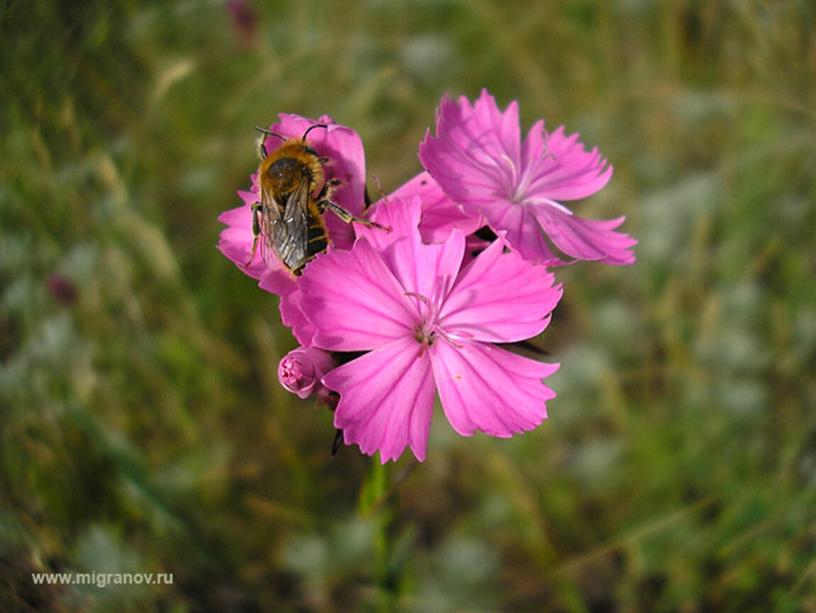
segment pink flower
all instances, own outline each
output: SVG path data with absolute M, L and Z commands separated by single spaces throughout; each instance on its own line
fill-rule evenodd
M 292 328 L 295 336 L 302 345 L 309 346 L 313 329 L 300 310 L 300 292 L 297 279 L 271 253 L 266 262 L 258 252 L 248 267 L 253 239 L 251 205 L 258 201 L 258 175 L 253 174 L 251 191 L 238 191 L 243 206 L 223 212 L 218 219 L 228 227 L 221 232 L 218 248 L 244 272 L 259 281 L 260 287 L 281 297 L 280 307 L 283 323 Z M 345 183 L 334 192 L 334 199 L 347 210 L 358 216 L 364 209 L 365 161 L 362 141 L 354 130 L 336 123 L 327 115 L 315 120 L 291 114 L 279 114 L 279 122 L 270 125 L 269 130 L 285 137 L 301 137 L 309 127 L 322 123 L 329 127 L 310 131 L 308 141 L 319 155 L 329 157 L 330 163 L 325 167 L 327 180 L 335 176 Z M 326 214 L 326 222 L 333 245 L 345 249 L 350 248 L 354 239 L 354 230 L 333 214 Z M 279 139 L 268 135 L 265 142 L 268 151 L 273 151 L 280 143 Z
M 420 158 L 424 166 L 450 198 L 462 205 L 466 213 L 482 213 L 495 232 L 505 231 L 508 242 L 526 258 L 534 262 L 563 263 L 552 251 L 545 240 L 545 235 L 565 254 L 579 260 L 594 260 L 615 265 L 630 265 L 636 260 L 631 248 L 637 241 L 627 235 L 613 230 L 623 223 L 624 217 L 607 220 L 591 220 L 575 216 L 562 202 L 585 198 L 601 190 L 611 178 L 613 169 L 596 149 L 586 151 L 577 134 L 567 135 L 562 125 L 551 133 L 545 132 L 542 119 L 536 122 L 522 143 L 517 102 L 513 102 L 502 112 L 491 95 L 484 90 L 473 106 L 464 96 L 456 102 L 444 96 L 437 113 L 436 137 L 427 134 L 420 148 Z
M 303 311 L 315 328 L 314 345 L 331 351 L 369 352 L 327 373 L 321 382 L 341 395 L 335 414 L 335 426 L 343 430 L 346 444 L 356 443 L 365 454 L 381 453 L 381 462 L 398 459 L 407 445 L 421 462 L 425 458 L 435 390 L 439 393 L 445 415 L 457 433 L 468 437 L 478 430 L 501 438 L 535 428 L 546 416 L 546 401 L 556 396 L 542 381 L 559 367 L 525 358 L 493 345 L 532 338 L 544 330 L 561 295 L 561 286 L 553 287 L 553 275 L 506 249 L 501 237 L 463 268 L 465 236 L 454 228 L 442 244 L 423 244 L 418 228 L 422 206 L 417 197 L 410 201 L 392 200 L 376 210 L 374 219 L 393 228 L 390 234 L 359 227 L 360 237 L 350 251 L 335 250 L 317 258 L 302 274 Z
M 336 362 L 328 352 L 315 348 L 298 347 L 287 354 L 280 362 L 278 368 L 279 381 L 284 388 L 297 395 L 302 399 L 306 399 L 315 392 L 319 393 L 324 388 L 320 382 L 321 377 L 335 366 Z

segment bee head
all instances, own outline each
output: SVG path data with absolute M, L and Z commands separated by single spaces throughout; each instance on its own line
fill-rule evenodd
M 277 193 L 290 193 L 304 178 L 309 176 L 309 167 L 296 157 L 285 156 L 277 159 L 271 163 L 266 171 L 268 177 Z

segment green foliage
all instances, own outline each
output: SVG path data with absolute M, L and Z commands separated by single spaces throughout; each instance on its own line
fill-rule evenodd
M 483 1 L 250 2 L 252 18 L 242 21 L 223 3 L 59 2 L 10 0 L 0 10 L 0 610 L 248 610 L 315 611 L 745 610 L 816 611 L 816 376 L 816 253 L 812 245 L 816 218 L 816 12 L 811 2 L 505 2 Z M 373 472 L 354 448 L 329 456 L 334 433 L 328 410 L 290 395 L 277 385 L 276 363 L 294 341 L 279 323 L 276 302 L 216 251 L 218 212 L 235 206 L 254 166 L 253 129 L 283 111 L 315 116 L 326 113 L 359 130 L 367 147 L 369 170 L 389 191 L 419 170 L 416 149 L 442 92 L 474 96 L 484 85 L 504 104 L 518 97 L 526 124 L 538 116 L 579 131 L 615 163 L 616 177 L 602 194 L 579 207 L 590 216 L 628 215 L 625 229 L 640 238 L 637 265 L 628 270 L 585 264 L 557 271 L 567 291 L 542 342 L 563 367 L 551 382 L 558 395 L 542 428 L 513 440 L 459 439 L 437 418 L 426 463 L 414 468 L 411 458 Z M 173 572 L 172 586 L 33 586 L 32 571 Z

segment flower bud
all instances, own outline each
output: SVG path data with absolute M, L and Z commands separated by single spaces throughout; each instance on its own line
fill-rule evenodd
M 297 395 L 302 399 L 306 399 L 314 393 L 322 391 L 323 387 L 320 380 L 324 374 L 335 367 L 335 361 L 329 353 L 320 349 L 314 348 L 298 347 L 287 354 L 280 362 L 278 368 L 278 375 L 281 385 L 289 391 Z

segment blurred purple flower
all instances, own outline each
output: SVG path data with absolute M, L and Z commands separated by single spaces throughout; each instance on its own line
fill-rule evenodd
M 77 294 L 77 290 L 75 284 L 69 279 L 59 274 L 50 274 L 46 282 L 46 285 L 50 293 L 55 300 L 64 306 L 71 306 L 76 302 Z
M 398 459 L 407 445 L 421 462 L 425 458 L 435 390 L 439 393 L 446 418 L 460 435 L 471 436 L 477 429 L 499 438 L 535 428 L 546 416 L 546 402 L 556 394 L 541 381 L 559 367 L 522 357 L 492 344 L 525 340 L 543 332 L 562 293 L 560 286 L 553 287 L 553 275 L 506 249 L 502 237 L 462 268 L 466 240 L 461 230 L 453 228 L 442 244 L 424 244 L 419 233 L 422 202 L 416 197 L 410 201 L 391 199 L 377 208 L 372 218 L 393 228 L 391 234 L 358 227 L 360 236 L 350 251 L 334 250 L 319 257 L 305 270 L 301 282 L 303 311 L 315 328 L 314 345 L 332 351 L 369 352 L 327 373 L 321 382 L 341 395 L 335 414 L 335 426 L 343 430 L 345 443 L 356 443 L 365 454 L 380 452 L 382 462 Z
M 565 254 L 579 260 L 594 260 L 613 265 L 630 265 L 636 260 L 631 248 L 637 241 L 628 235 L 613 231 L 626 219 L 592 220 L 578 217 L 560 202 L 582 199 L 602 189 L 611 178 L 613 170 L 597 149 L 586 151 L 577 134 L 566 135 L 563 126 L 550 133 L 545 132 L 543 120 L 536 121 L 522 143 L 517 104 L 514 100 L 502 113 L 491 95 L 484 89 L 481 96 L 473 105 L 462 96 L 457 103 L 446 96 L 442 99 L 437 114 L 435 138 L 428 132 L 420 147 L 420 158 L 425 168 L 451 199 L 461 205 L 466 213 L 473 215 L 481 213 L 495 232 L 505 231 L 509 244 L 530 261 L 552 264 L 565 263 L 552 252 L 545 239 L 545 235 Z
M 256 31 L 257 17 L 255 10 L 250 5 L 249 0 L 227 0 L 226 7 L 231 19 L 232 24 L 235 31 L 242 43 L 250 43 L 254 37 Z
M 298 347 L 287 354 L 280 362 L 278 368 L 279 381 L 284 388 L 297 395 L 302 399 L 306 399 L 314 393 L 319 393 L 325 389 L 319 381 L 325 373 L 335 367 L 336 362 L 328 352 L 315 348 Z

